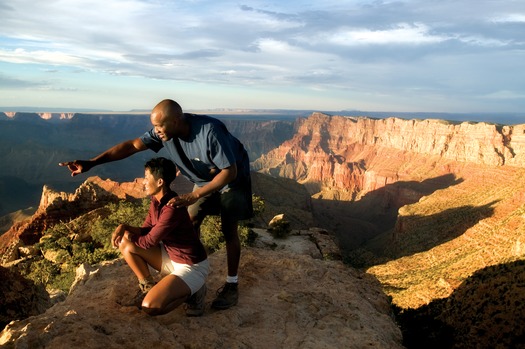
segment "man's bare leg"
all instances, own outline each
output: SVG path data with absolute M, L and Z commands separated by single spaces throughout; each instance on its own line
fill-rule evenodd
M 175 309 L 188 299 L 191 294 L 191 291 L 188 285 L 180 278 L 171 274 L 166 276 L 157 283 L 147 294 L 142 303 L 142 310 L 151 316 L 165 314 Z

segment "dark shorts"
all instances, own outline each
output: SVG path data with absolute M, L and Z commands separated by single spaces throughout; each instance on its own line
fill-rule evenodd
M 239 185 L 234 188 L 230 188 L 222 192 L 216 192 L 204 197 L 202 197 L 196 202 L 188 207 L 188 211 L 191 217 L 197 217 L 199 221 L 203 220 L 206 215 L 220 215 L 223 223 L 228 222 L 235 222 L 252 218 L 253 216 L 251 181 L 248 179 L 246 182 Z M 195 185 L 194 190 L 197 188 Z

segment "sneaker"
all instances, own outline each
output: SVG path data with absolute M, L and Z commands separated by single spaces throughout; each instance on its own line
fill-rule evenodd
M 212 307 L 220 310 L 227 309 L 237 304 L 238 302 L 238 283 L 225 283 L 222 287 L 217 290 L 217 295 L 216 299 L 212 303 Z
M 186 316 L 192 317 L 197 316 L 201 316 L 204 314 L 205 304 L 205 298 L 207 291 L 206 283 L 201 288 L 190 297 L 186 303 L 185 308 Z
M 142 308 L 142 303 L 147 293 L 148 292 L 144 292 L 141 290 L 139 291 L 138 291 L 134 298 L 132 300 L 132 305 L 135 306 L 140 309 Z
M 151 290 L 151 289 L 157 284 L 153 281 L 148 280 L 144 282 L 139 282 L 139 287 L 141 292 L 145 294 Z

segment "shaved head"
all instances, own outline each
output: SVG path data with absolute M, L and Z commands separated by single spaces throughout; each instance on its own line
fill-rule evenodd
M 173 117 L 181 117 L 183 114 L 181 106 L 176 102 L 170 99 L 164 99 L 155 106 L 152 111 L 152 114 L 159 114 L 160 116 Z
M 158 103 L 153 109 L 151 113 L 150 119 L 156 133 L 164 142 L 175 137 L 182 138 L 189 133 L 189 125 L 180 105 L 176 102 L 170 99 L 165 99 Z

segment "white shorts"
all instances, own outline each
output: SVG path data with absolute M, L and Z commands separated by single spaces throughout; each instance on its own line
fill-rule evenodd
M 189 287 L 192 295 L 200 289 L 205 284 L 209 271 L 209 261 L 206 259 L 196 264 L 191 265 L 172 261 L 169 257 L 167 252 L 163 244 L 161 244 L 162 264 L 160 272 L 161 276 L 165 276 L 171 274 L 181 278 Z

